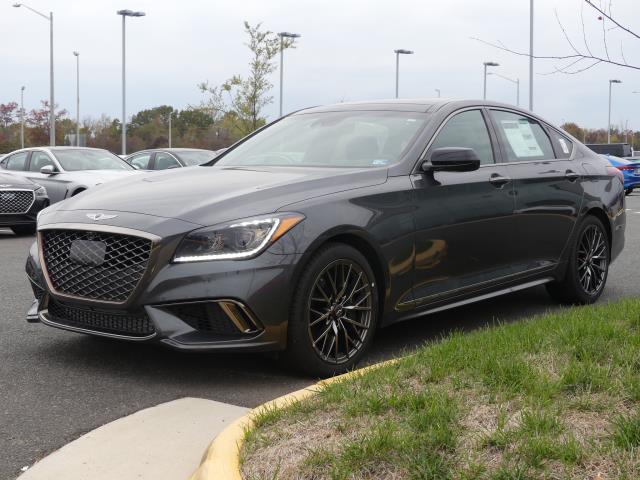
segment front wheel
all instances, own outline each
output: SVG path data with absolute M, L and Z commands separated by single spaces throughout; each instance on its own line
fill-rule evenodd
M 349 371 L 360 360 L 371 342 L 378 319 L 378 297 L 374 274 L 365 257 L 353 247 L 338 243 L 327 245 L 314 255 L 305 268 L 294 296 L 288 327 L 288 347 L 285 355 L 290 365 L 313 375 L 325 377 Z
M 562 302 L 574 304 L 587 304 L 595 302 L 601 295 L 607 280 L 610 257 L 610 251 L 608 235 L 601 221 L 593 216 L 587 216 L 580 226 L 572 248 L 565 276 L 562 280 L 547 284 L 547 290 L 552 296 Z

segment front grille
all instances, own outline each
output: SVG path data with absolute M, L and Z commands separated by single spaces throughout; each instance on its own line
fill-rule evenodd
M 87 299 L 115 302 L 123 302 L 127 300 L 145 273 L 149 261 L 152 244 L 150 240 L 139 237 L 112 233 L 71 230 L 43 230 L 41 240 L 46 271 L 53 287 L 57 292 Z
M 28 212 L 35 199 L 33 191 L 15 190 L 0 190 L 0 214 L 22 214 Z
M 193 328 L 201 332 L 225 335 L 233 335 L 241 333 L 240 331 L 223 311 L 217 302 L 199 302 L 198 303 L 178 304 L 164 307 L 171 313 L 179 318 Z
M 74 306 L 56 301 L 50 298 L 48 306 L 48 313 L 51 321 L 58 324 L 97 332 L 124 335 L 134 337 L 147 337 L 155 333 L 154 325 L 143 310 L 135 313 L 99 310 Z

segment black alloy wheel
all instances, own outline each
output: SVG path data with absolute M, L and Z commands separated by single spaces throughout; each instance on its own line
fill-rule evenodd
M 359 361 L 371 342 L 378 319 L 378 297 L 374 274 L 366 259 L 359 251 L 348 245 L 333 243 L 324 247 L 313 256 L 306 266 L 293 299 L 291 316 L 288 327 L 288 348 L 285 355 L 293 367 L 314 375 L 329 376 L 347 371 Z
M 601 221 L 594 216 L 588 215 L 577 228 L 577 234 L 570 252 L 564 278 L 555 282 L 547 284 L 547 290 L 552 296 L 563 303 L 578 304 L 586 304 L 595 302 L 603 292 L 606 283 L 610 261 L 610 249 L 608 235 Z

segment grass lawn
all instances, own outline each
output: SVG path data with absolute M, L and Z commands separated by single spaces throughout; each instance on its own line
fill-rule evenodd
M 427 345 L 400 362 L 365 373 L 352 380 L 328 385 L 316 396 L 280 410 L 264 411 L 257 416 L 254 428 L 247 432 L 241 456 L 244 480 L 271 479 L 557 479 L 640 479 L 640 300 L 629 300 L 600 306 L 573 308 L 511 324 L 497 326 L 465 334 L 455 334 Z

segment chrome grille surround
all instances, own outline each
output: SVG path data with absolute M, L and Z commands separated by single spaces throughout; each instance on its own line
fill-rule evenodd
M 28 189 L 6 188 L 0 190 L 0 214 L 24 214 L 28 212 L 35 202 L 35 191 Z
M 106 225 L 66 224 L 50 224 L 39 229 L 38 237 L 40 260 L 48 289 L 57 297 L 80 300 L 84 303 L 95 303 L 119 305 L 127 303 L 150 271 L 159 237 L 140 231 Z M 72 243 L 78 239 L 84 242 L 80 257 L 77 251 L 72 259 Z M 97 250 L 91 248 L 92 241 L 102 245 Z

